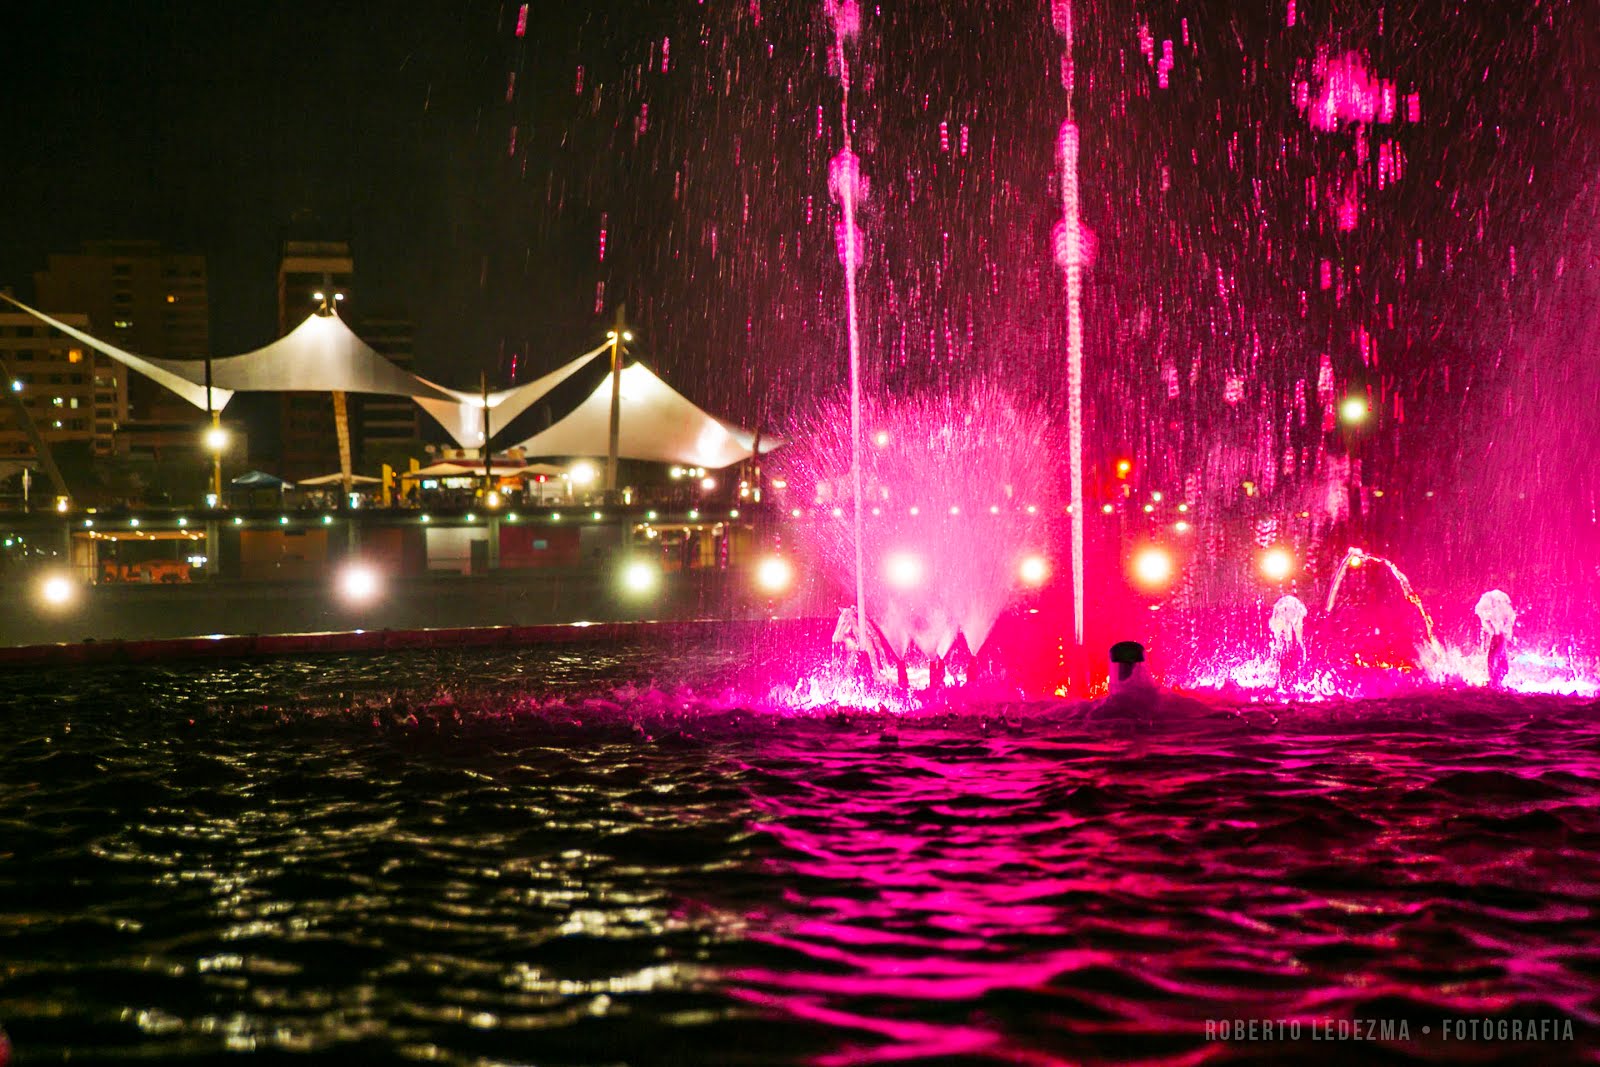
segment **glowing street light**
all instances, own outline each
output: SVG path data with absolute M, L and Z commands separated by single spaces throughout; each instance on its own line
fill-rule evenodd
M 1367 400 L 1360 396 L 1352 395 L 1345 398 L 1341 403 L 1339 409 L 1340 418 L 1344 423 L 1352 425 L 1362 422 L 1368 417 L 1370 409 Z
M 923 565 L 920 559 L 907 553 L 896 553 L 887 558 L 885 568 L 886 578 L 891 585 L 900 589 L 910 589 L 920 585 L 923 577 Z
M 339 576 L 338 587 L 342 598 L 349 603 L 359 605 L 369 603 L 377 598 L 381 590 L 381 581 L 377 570 L 368 563 L 354 562 L 345 566 Z
M 773 556 L 763 559 L 757 567 L 756 580 L 759 587 L 768 594 L 776 595 L 788 589 L 793 580 L 793 567 L 788 561 L 780 557 Z
M 569 476 L 573 484 L 579 486 L 589 486 L 596 480 L 598 473 L 593 465 L 586 463 L 578 463 L 571 468 Z
M 39 584 L 39 597 L 47 608 L 54 610 L 65 609 L 75 601 L 78 591 L 76 583 L 68 576 L 59 573 L 47 575 Z
M 1154 545 L 1143 549 L 1136 554 L 1133 560 L 1133 576 L 1139 585 L 1148 590 L 1154 591 L 1163 588 L 1171 582 L 1175 572 L 1174 564 L 1171 555 L 1164 549 Z
M 621 575 L 621 584 L 627 593 L 637 596 L 645 596 L 655 591 L 661 582 L 658 568 L 645 560 L 633 560 L 624 565 Z
M 1037 586 L 1042 584 L 1048 576 L 1049 572 L 1048 562 L 1041 556 L 1031 555 L 1023 559 L 1019 567 L 1019 576 L 1024 583 L 1030 586 Z
M 1287 579 L 1294 570 L 1294 557 L 1284 548 L 1272 548 L 1262 554 L 1260 561 L 1261 574 L 1271 581 L 1278 582 Z
M 220 452 L 226 449 L 228 442 L 228 432 L 220 426 L 211 426 L 204 433 L 204 443 L 211 452 Z

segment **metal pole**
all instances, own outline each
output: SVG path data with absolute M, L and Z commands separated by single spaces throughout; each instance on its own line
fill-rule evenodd
M 618 305 L 615 324 L 611 334 L 611 397 L 608 454 L 604 487 L 608 503 L 612 501 L 616 493 L 618 473 L 620 433 L 620 379 L 622 367 L 621 357 L 624 331 L 625 305 Z
M 488 507 L 488 496 L 492 488 L 490 436 L 490 411 L 488 401 L 488 392 L 486 372 L 480 372 L 480 385 L 482 401 L 483 437 L 482 455 L 484 467 L 484 484 L 483 489 L 484 505 Z

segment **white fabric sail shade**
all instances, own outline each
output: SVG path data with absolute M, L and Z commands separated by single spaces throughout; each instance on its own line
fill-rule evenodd
M 497 433 L 610 346 L 602 344 L 536 380 L 487 395 L 446 388 L 399 368 L 359 338 L 335 312 L 312 314 L 286 336 L 252 352 L 211 360 L 212 385 L 208 392 L 203 362 L 151 359 L 135 355 L 0 293 L 0 298 L 89 347 L 154 380 L 202 410 L 223 410 L 236 392 L 257 391 L 362 393 L 411 397 L 465 449 L 483 444 L 483 408 L 488 402 L 491 436 Z M 620 458 L 721 469 L 751 457 L 756 446 L 753 433 L 707 414 L 637 361 L 621 371 Z M 528 456 L 606 456 L 609 451 L 611 383 L 610 375 L 570 414 L 520 445 Z M 778 438 L 761 437 L 763 454 L 783 444 Z
M 209 409 L 203 367 L 199 371 L 199 379 L 195 380 L 188 364 L 178 361 L 146 359 L 123 350 L 28 306 L 1 292 L 0 298 L 64 334 L 154 380 L 201 410 Z M 216 411 L 224 409 L 233 396 L 233 389 L 218 386 L 214 379 L 209 406 Z
M 394 365 L 359 338 L 335 313 L 313 313 L 289 334 L 253 352 L 212 360 L 213 382 L 236 391 L 266 391 L 343 392 L 447 399 L 448 392 Z
M 451 398 L 443 399 L 427 396 L 415 396 L 417 403 L 442 425 L 459 446 L 466 448 L 477 447 L 483 443 L 485 398 L 490 412 L 489 431 L 492 438 L 546 394 L 568 379 L 589 361 L 609 347 L 607 342 L 583 354 L 559 368 L 535 380 L 513 388 L 483 395 L 451 389 L 420 379 L 426 384 Z
M 675 390 L 641 363 L 636 362 L 622 369 L 620 387 L 619 458 L 714 468 L 726 467 L 750 458 L 755 448 L 754 434 L 709 415 Z M 612 383 L 609 375 L 571 414 L 517 446 L 528 456 L 608 456 Z M 779 439 L 763 436 L 759 444 L 763 454 L 783 444 Z
M 416 397 L 453 402 L 453 394 L 394 365 L 359 338 L 335 313 L 313 313 L 289 334 L 255 351 L 211 360 L 212 406 L 222 410 L 236 391 L 344 392 Z M 207 408 L 204 362 L 143 358 L 68 325 L 6 296 L 13 305 L 90 347 L 158 382 L 200 409 Z

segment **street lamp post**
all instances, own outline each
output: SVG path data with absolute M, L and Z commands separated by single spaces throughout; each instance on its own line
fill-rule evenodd
M 633 335 L 624 328 L 625 305 L 619 305 L 617 309 L 615 327 L 606 335 L 611 344 L 611 397 L 608 454 L 604 488 L 608 504 L 614 501 L 617 489 L 620 435 L 620 387 L 623 345 L 633 339 Z
M 340 509 L 352 507 L 353 477 L 348 405 L 345 390 L 332 390 L 332 400 L 339 451 L 341 483 L 341 496 Z M 313 299 L 320 302 L 319 315 L 337 317 L 337 304 L 344 300 L 344 294 L 330 288 L 327 292 L 320 291 L 313 293 Z

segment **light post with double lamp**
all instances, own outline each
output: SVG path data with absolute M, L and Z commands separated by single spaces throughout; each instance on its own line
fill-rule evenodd
M 353 497 L 353 475 L 347 401 L 345 390 L 332 390 L 332 397 L 336 433 L 339 450 L 341 484 L 340 511 L 356 506 Z M 337 305 L 345 299 L 345 294 L 334 290 L 328 292 L 318 291 L 313 293 L 313 300 L 319 303 L 318 315 L 337 317 Z

